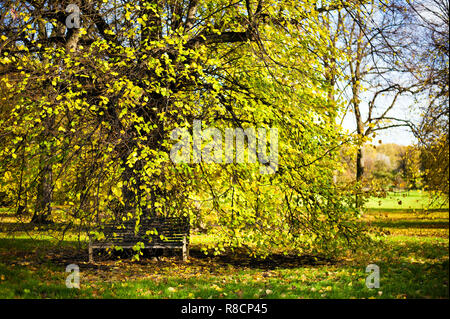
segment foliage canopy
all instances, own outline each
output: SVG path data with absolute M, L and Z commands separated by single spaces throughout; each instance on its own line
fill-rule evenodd
M 135 3 L 124 1 L 85 1 L 76 2 L 80 10 L 80 28 L 67 28 L 66 1 L 16 1 L 15 16 L 6 2 L 0 6 L 2 21 L 0 48 L 1 97 L 0 132 L 1 189 L 17 204 L 31 207 L 37 215 L 51 216 L 50 203 L 62 206 L 63 220 L 90 227 L 111 219 L 124 220 L 156 215 L 168 216 L 189 215 L 195 223 L 206 220 L 211 226 L 209 230 L 220 238 L 219 250 L 226 246 L 248 248 L 255 254 L 265 255 L 272 248 L 287 247 L 298 253 L 315 251 L 330 252 L 354 242 L 361 236 L 350 190 L 339 188 L 332 179 L 339 166 L 338 148 L 350 140 L 334 121 L 341 107 L 328 95 L 333 88 L 327 80 L 327 65 L 322 62 L 325 57 L 335 54 L 328 31 L 322 23 L 331 7 L 353 4 L 339 1 L 322 8 L 309 1 L 139 1 Z M 279 128 L 279 166 L 276 174 L 260 174 L 260 163 L 208 164 L 174 164 L 168 155 L 174 142 L 170 138 L 170 132 L 179 126 L 191 130 L 194 119 L 200 119 L 205 125 L 223 130 L 228 127 Z

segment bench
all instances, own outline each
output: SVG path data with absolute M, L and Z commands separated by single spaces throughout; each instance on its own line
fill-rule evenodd
M 139 242 L 143 243 L 143 249 L 149 248 L 164 249 L 181 248 L 183 261 L 187 261 L 189 254 L 189 234 L 190 228 L 189 223 L 189 219 L 185 217 L 151 217 L 153 218 L 144 219 L 140 221 L 137 232 L 136 233 L 135 221 L 128 221 L 121 224 L 105 224 L 97 230 L 105 235 L 99 239 L 89 234 L 89 262 L 93 262 L 93 249 L 106 249 L 114 247 L 131 248 L 135 247 Z

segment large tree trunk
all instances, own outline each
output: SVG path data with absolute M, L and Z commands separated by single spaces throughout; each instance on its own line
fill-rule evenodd
M 53 195 L 53 180 L 52 171 L 53 173 L 52 165 L 50 161 L 51 157 L 51 151 L 48 150 L 46 145 L 40 145 L 40 152 L 39 167 L 40 169 L 38 179 L 37 195 L 34 209 L 34 213 L 31 222 L 38 224 L 45 224 L 50 222 L 51 212 L 51 206 Z M 45 129 L 41 136 L 41 142 L 46 140 L 46 137 L 50 135 L 54 122 L 54 116 L 41 120 L 45 127 Z M 44 24 L 41 21 L 38 25 L 39 37 L 42 41 L 48 39 L 47 31 Z M 64 28 L 60 26 L 52 30 L 52 35 L 60 34 L 64 34 Z M 76 44 L 71 40 L 74 35 L 70 35 L 68 40 L 69 46 L 73 46 Z
M 356 175 L 357 191 L 355 199 L 355 204 L 358 209 L 362 205 L 361 201 L 360 194 L 362 191 L 362 181 L 364 172 L 363 159 L 363 152 L 362 147 L 364 146 L 360 145 L 357 151 L 356 158 Z M 360 137 L 362 137 L 364 133 L 363 130 L 364 129 L 363 124 L 361 119 L 361 115 L 359 111 L 359 106 L 358 106 L 356 107 L 355 108 L 355 113 L 357 120 L 357 132 Z
M 140 187 L 144 182 L 142 179 L 143 169 L 145 164 L 141 157 L 141 149 L 136 140 L 139 135 L 134 126 L 132 124 L 126 134 L 127 138 L 123 142 L 116 146 L 116 150 L 119 154 L 120 160 L 120 165 L 123 169 L 120 179 L 122 183 L 122 199 L 123 203 L 116 203 L 112 205 L 115 217 L 119 219 L 129 213 L 135 213 L 137 209 L 141 208 L 145 216 L 155 215 L 155 212 L 153 203 L 156 199 L 156 194 L 159 190 L 154 190 L 150 194 L 146 194 Z M 167 99 L 158 94 L 148 97 L 153 102 L 151 107 L 138 106 L 138 108 L 130 111 L 134 112 L 148 122 L 158 123 L 158 129 L 151 132 L 146 142 L 140 140 L 140 144 L 147 143 L 152 149 L 157 150 L 160 148 L 162 132 L 162 124 L 156 114 L 167 104 Z M 146 26 L 141 31 L 141 45 L 148 45 L 148 42 L 160 39 L 162 30 L 160 16 L 154 11 L 145 6 L 154 5 L 157 12 L 159 9 L 159 1 L 153 0 L 151 1 L 139 1 L 142 7 L 140 14 L 141 17 L 146 16 L 147 20 Z M 150 199 L 153 209 L 149 210 L 146 205 L 140 208 L 141 200 L 150 195 Z M 114 125 L 121 125 L 120 121 L 114 111 L 115 105 L 111 104 L 111 114 L 115 120 Z M 132 164 L 128 163 L 129 156 L 134 153 L 138 159 Z M 156 108 L 155 112 L 152 107 Z M 146 75 L 142 74 L 143 78 Z
M 362 190 L 362 186 L 361 184 L 363 177 L 364 172 L 363 161 L 363 154 L 362 145 L 360 145 L 357 151 L 356 158 L 356 179 L 357 187 L 355 199 L 355 204 L 358 209 L 361 205 L 361 199 L 360 194 Z M 364 125 L 362 121 L 359 107 L 359 103 L 357 97 L 355 100 L 356 104 L 354 106 L 355 115 L 357 123 L 357 130 L 358 136 L 363 137 L 364 135 Z
M 362 117 L 360 107 L 360 102 L 361 102 L 359 94 L 361 91 L 361 66 L 363 55 L 362 40 L 364 36 L 364 33 L 360 26 L 357 44 L 356 58 L 353 60 L 354 64 L 350 63 L 350 68 L 352 79 L 352 101 L 355 117 L 358 137 L 363 138 L 365 135 L 364 127 L 364 123 Z M 361 195 L 362 187 L 361 183 L 362 181 L 364 171 L 363 167 L 362 144 L 358 148 L 356 159 L 356 177 L 357 187 L 355 199 L 355 205 L 358 209 L 361 205 Z M 358 20 L 360 17 L 358 12 L 358 14 Z
M 40 163 L 41 161 L 42 168 L 39 174 L 39 178 L 37 192 L 37 196 L 35 206 L 34 214 L 31 221 L 33 223 L 39 224 L 43 224 L 50 223 L 51 211 L 51 206 L 53 194 L 52 177 L 52 165 L 48 163 L 47 153 L 46 155 L 45 152 L 41 155 Z
M 130 212 L 132 213 L 141 208 L 144 217 L 156 216 L 156 212 L 154 203 L 163 193 L 156 181 L 164 179 L 163 172 L 154 176 L 155 183 L 151 185 L 152 191 L 148 194 L 143 191 L 141 187 L 145 182 L 143 178 L 145 162 L 142 156 L 142 146 L 145 142 L 146 146 L 156 151 L 161 151 L 164 133 L 164 126 L 162 121 L 158 118 L 157 114 L 168 102 L 166 98 L 156 94 L 150 98 L 153 100 L 152 106 L 158 111 L 152 111 L 150 107 L 145 109 L 141 108 L 134 110 L 138 116 L 142 116 L 146 122 L 156 123 L 157 127 L 147 135 L 147 140 L 138 142 L 136 141 L 139 135 L 134 125 L 131 125 L 127 135 L 129 138 L 124 141 L 117 149 L 121 155 L 120 157 L 123 170 L 121 175 L 123 204 L 115 208 L 117 217 Z M 138 159 L 131 166 L 128 161 L 129 156 L 134 153 Z M 152 161 L 151 158 L 146 157 L 145 161 Z M 147 207 L 150 203 L 150 208 Z
M 359 79 L 359 62 L 357 62 L 356 70 L 354 74 L 354 79 L 352 87 L 353 101 L 353 105 L 356 122 L 357 129 L 357 133 L 360 138 L 363 138 L 365 134 L 364 129 L 364 125 L 360 109 L 360 103 L 359 94 L 360 90 Z M 356 206 L 358 209 L 361 205 L 361 202 L 359 194 L 361 191 L 361 184 L 364 172 L 363 162 L 363 158 L 362 149 L 363 145 L 361 144 L 357 150 L 356 159 L 356 181 L 358 185 L 357 189 L 357 193 L 355 199 Z

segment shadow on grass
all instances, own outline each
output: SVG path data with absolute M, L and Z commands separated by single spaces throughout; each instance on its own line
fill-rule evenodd
M 15 232 L 28 231 L 37 230 L 41 231 L 52 230 L 58 230 L 60 231 L 65 229 L 66 228 L 68 224 L 64 223 L 59 223 L 53 222 L 49 224 L 45 224 L 43 225 L 25 222 L 0 222 L 0 232 Z
M 59 246 L 57 241 L 36 239 L 20 238 L 0 238 L 0 260 L 19 264 L 24 260 L 39 264 L 44 262 L 59 265 L 65 265 L 73 263 L 83 264 L 86 268 L 99 268 L 104 261 L 130 260 L 135 253 L 132 249 L 124 249 L 120 251 L 111 250 L 109 253 L 104 250 L 94 250 L 94 255 L 95 263 L 88 266 L 88 254 L 87 243 L 74 241 L 62 241 Z M 286 268 L 295 268 L 307 265 L 312 266 L 328 264 L 336 262 L 331 259 L 318 256 L 300 256 L 277 254 L 272 254 L 264 259 L 255 258 L 251 257 L 243 251 L 228 252 L 218 256 L 207 255 L 198 247 L 191 247 L 190 252 L 190 264 L 210 262 L 223 265 L 232 265 L 237 268 L 269 269 Z M 140 264 L 157 263 L 162 266 L 165 263 L 171 264 L 174 260 L 182 264 L 180 249 L 143 249 L 143 254 L 136 263 Z
M 365 208 L 366 213 L 377 213 L 381 214 L 388 213 L 421 213 L 425 214 L 430 213 L 449 212 L 449 209 L 441 208 L 433 208 L 429 209 L 417 208 L 411 208 L 400 207 L 396 208 Z
M 84 244 L 76 241 L 61 241 L 45 239 L 19 238 L 0 238 L 0 262 L 5 262 L 11 265 L 32 264 L 36 265 L 45 264 L 64 264 L 66 265 L 74 262 L 87 261 L 87 249 L 80 249 L 80 244 Z
M 220 264 L 232 265 L 238 268 L 250 268 L 270 270 L 272 269 L 283 268 L 287 269 L 292 268 L 297 268 L 303 266 L 315 266 L 328 264 L 332 264 L 336 262 L 334 259 L 320 256 L 306 255 L 301 256 L 278 254 L 270 254 L 264 259 L 252 257 L 243 251 L 227 252 L 218 256 L 211 257 L 206 255 L 199 249 L 194 249 L 190 250 L 190 255 L 198 259 L 210 259 Z
M 190 255 L 189 260 L 191 264 L 201 263 L 202 264 L 210 262 L 216 265 L 220 265 L 224 266 L 231 265 L 237 268 L 242 268 L 271 270 L 281 268 L 287 269 L 305 266 L 315 266 L 335 263 L 335 260 L 318 256 L 311 256 L 309 255 L 299 256 L 279 254 L 271 254 L 264 259 L 251 257 L 243 251 L 239 252 L 233 252 L 229 251 L 218 256 L 207 255 L 198 247 L 191 247 L 189 251 Z M 184 263 L 181 259 L 181 253 L 179 249 L 146 249 L 142 250 L 143 255 L 137 263 L 145 264 L 157 262 L 159 266 L 163 266 L 166 262 L 169 267 L 172 264 L 174 259 L 180 263 Z M 130 249 L 124 249 L 120 251 L 112 251 L 108 254 L 103 250 L 94 250 L 94 256 L 95 260 L 100 262 L 108 260 L 111 261 L 121 259 L 131 259 L 135 252 Z M 168 259 L 164 257 L 172 257 Z
M 440 221 L 372 221 L 371 223 L 373 226 L 391 228 L 397 228 L 404 229 L 408 228 L 431 229 L 449 229 L 449 224 L 448 222 Z

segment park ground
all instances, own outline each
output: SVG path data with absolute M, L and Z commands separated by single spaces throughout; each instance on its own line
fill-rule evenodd
M 449 215 L 448 206 L 429 205 L 429 196 L 420 190 L 406 193 L 389 193 L 386 198 L 373 198 L 367 203 L 362 220 L 381 236 L 376 237 L 377 244 L 334 260 L 317 259 L 312 257 L 296 258 L 281 255 L 271 256 L 263 261 L 246 258 L 235 254 L 218 257 L 205 256 L 200 250 L 203 244 L 212 239 L 201 235 L 192 235 L 191 259 L 186 264 L 175 257 L 162 257 L 157 260 L 149 258 L 133 262 L 129 259 L 106 259 L 93 264 L 87 263 L 87 251 L 77 249 L 78 242 L 75 237 L 56 244 L 50 235 L 31 229 L 27 232 L 14 230 L 13 214 L 6 208 L 0 208 L 0 298 L 251 298 L 401 298 L 449 298 Z M 80 268 L 80 289 L 68 289 L 65 283 L 67 275 L 66 266 L 75 262 Z M 365 284 L 366 268 L 370 264 L 377 264 L 380 270 L 380 288 L 368 289 Z

